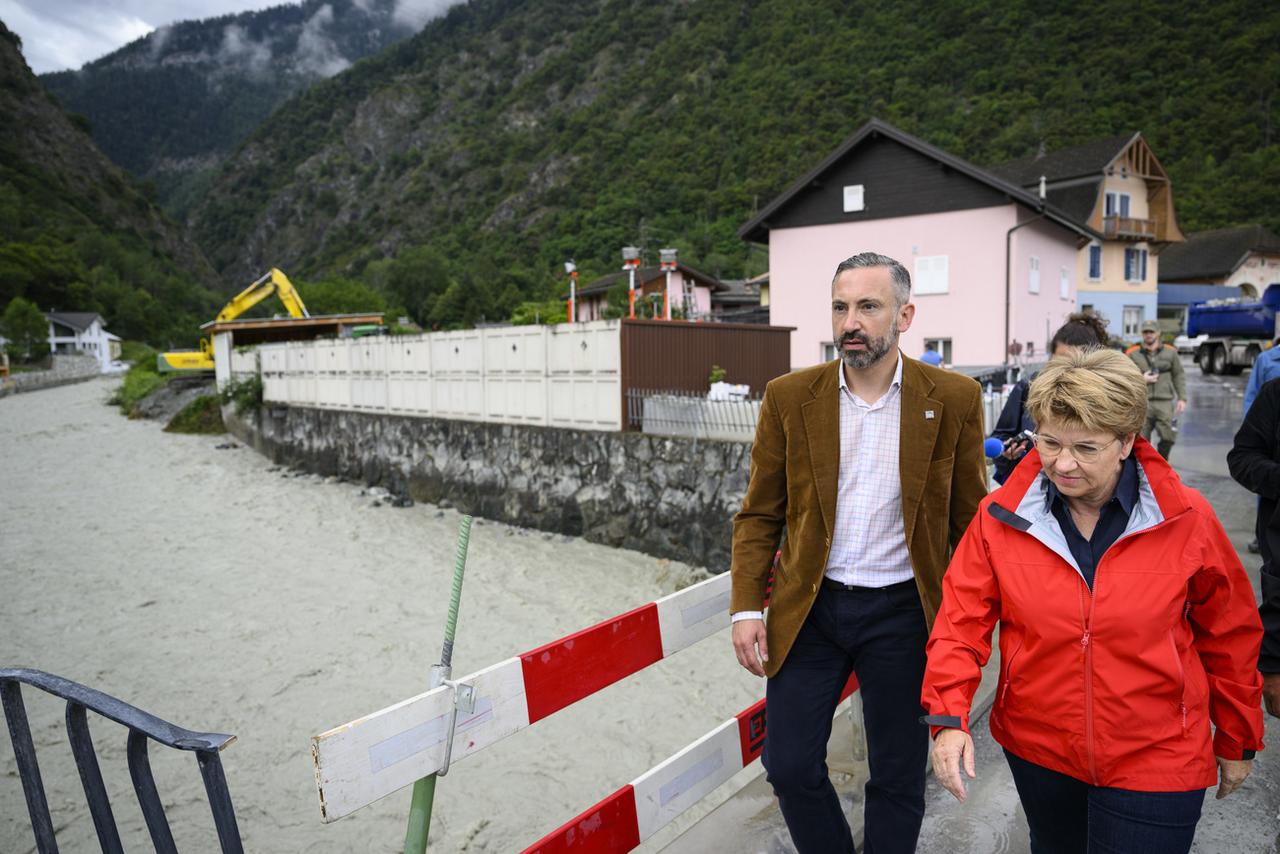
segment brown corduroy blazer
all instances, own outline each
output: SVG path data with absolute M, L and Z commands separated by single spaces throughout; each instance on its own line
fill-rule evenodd
M 772 591 L 766 620 L 769 657 L 764 669 L 771 678 L 781 667 L 818 593 L 828 559 L 835 518 L 839 471 L 839 360 L 778 377 L 767 385 L 752 450 L 749 486 L 741 511 L 733 519 L 731 612 L 762 610 L 771 566 L 785 527 L 786 536 Z M 986 492 L 981 391 L 975 380 L 903 356 L 899 463 L 904 528 L 918 591 L 930 629 L 941 600 L 941 581 L 951 555 Z

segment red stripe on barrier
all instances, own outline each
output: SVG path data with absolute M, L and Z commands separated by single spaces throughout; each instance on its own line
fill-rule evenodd
M 628 784 L 586 811 L 524 850 L 523 854 L 556 854 L 560 852 L 607 852 L 631 851 L 640 844 L 634 789 Z
M 662 659 L 663 655 L 657 605 L 652 603 L 523 654 L 521 659 L 530 725 Z
M 742 756 L 742 766 L 745 767 L 760 755 L 763 745 L 765 730 L 765 699 L 761 700 L 736 715 L 738 723 Z
M 739 731 L 743 768 L 759 757 L 763 747 L 766 725 L 765 700 L 762 699 L 736 715 Z M 852 672 L 841 692 L 840 699 L 842 700 L 850 696 L 858 687 L 856 676 Z

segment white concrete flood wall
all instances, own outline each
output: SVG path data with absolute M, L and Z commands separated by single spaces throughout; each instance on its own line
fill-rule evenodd
M 488 422 L 612 431 L 622 430 L 620 322 L 613 320 L 551 326 L 501 327 L 406 336 L 386 336 L 269 344 L 231 350 L 229 379 L 261 374 L 264 402 L 296 406 Z

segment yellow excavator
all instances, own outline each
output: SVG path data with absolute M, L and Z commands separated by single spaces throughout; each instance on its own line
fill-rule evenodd
M 271 295 L 276 295 L 287 310 L 290 317 L 303 318 L 310 316 L 298 292 L 283 272 L 273 268 L 229 301 L 218 314 L 215 322 L 229 321 L 240 316 Z M 161 373 L 211 371 L 215 369 L 213 345 L 210 337 L 201 338 L 199 350 L 186 350 L 161 353 L 157 355 L 158 369 Z

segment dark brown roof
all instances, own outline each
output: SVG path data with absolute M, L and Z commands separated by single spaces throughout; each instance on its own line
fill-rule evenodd
M 620 281 L 626 282 L 629 274 L 625 269 L 594 280 L 578 288 L 576 292 L 578 296 L 590 295 L 606 291 Z M 678 263 L 676 268 L 701 284 L 708 286 L 713 293 L 724 290 L 726 286 L 722 281 L 682 263 Z M 662 277 L 666 274 L 658 267 L 642 267 L 636 270 L 636 282 L 637 288 Z M 565 290 L 561 297 L 568 299 L 568 291 Z
M 1280 237 L 1259 224 L 1187 234 L 1187 242 L 1169 245 L 1159 256 L 1159 277 L 1161 281 L 1200 280 L 1223 278 L 1230 275 L 1251 252 L 1280 253 Z
M 749 241 L 762 242 L 769 229 L 768 221 L 771 216 L 808 188 L 865 141 L 876 136 L 885 137 L 939 162 L 955 171 L 1007 195 L 1011 201 L 1037 210 L 1041 210 L 1041 202 L 1037 195 L 1011 183 L 1006 179 L 945 151 L 878 119 L 872 119 L 857 130 L 809 173 L 801 177 L 739 229 L 739 236 Z M 1097 238 L 1097 234 L 1060 209 L 1050 200 L 1043 207 L 1046 218 L 1087 238 Z
M 1079 145 L 1008 162 L 991 167 L 991 172 L 1011 183 L 1024 187 L 1031 187 L 1037 185 L 1042 174 L 1051 183 L 1096 175 L 1101 178 L 1104 169 L 1140 134 L 1131 133 L 1095 140 Z
M 49 320 L 82 332 L 88 329 L 96 319 L 100 319 L 101 315 L 94 312 L 47 312 L 45 316 Z

